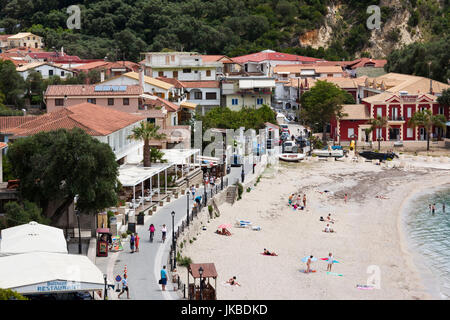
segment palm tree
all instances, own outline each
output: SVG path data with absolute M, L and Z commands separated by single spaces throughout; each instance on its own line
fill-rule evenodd
M 431 110 L 425 109 L 422 111 L 415 112 L 408 122 L 408 126 L 411 127 L 422 126 L 425 128 L 427 137 L 427 151 L 429 151 L 429 141 L 430 135 L 432 131 L 433 126 L 443 128 L 445 131 L 446 125 L 446 120 L 445 116 L 441 114 L 433 115 Z
M 379 152 L 380 150 L 380 148 L 381 136 L 378 136 L 378 130 L 375 129 L 377 129 L 389 127 L 387 117 L 376 116 L 378 117 L 373 119 L 372 119 L 368 122 L 371 126 L 371 131 L 375 131 L 377 135 L 378 147 Z
M 139 127 L 132 128 L 132 133 L 126 138 L 136 140 L 144 140 L 144 150 L 143 155 L 144 153 L 143 163 L 144 167 L 150 167 L 151 165 L 150 148 L 149 144 L 150 140 L 161 140 L 167 137 L 162 133 L 158 133 L 160 127 L 145 121 L 141 122 Z

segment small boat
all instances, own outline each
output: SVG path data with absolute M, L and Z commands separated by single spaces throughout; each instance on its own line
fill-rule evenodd
M 330 149 L 332 150 L 326 149 L 314 149 L 312 153 L 320 157 L 343 157 L 344 155 L 344 151 L 341 149 Z
M 284 161 L 293 162 L 297 162 L 304 159 L 305 158 L 305 154 L 299 153 L 284 153 L 279 155 L 279 159 Z

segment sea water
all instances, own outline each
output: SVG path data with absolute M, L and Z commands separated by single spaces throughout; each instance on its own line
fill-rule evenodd
M 415 261 L 426 281 L 429 288 L 443 299 L 450 299 L 450 192 L 450 186 L 430 191 L 417 197 L 410 202 L 406 210 L 404 217 L 406 231 L 410 247 L 414 251 Z M 435 204 L 436 209 L 434 214 L 430 211 L 429 204 Z M 445 213 L 443 210 L 443 204 L 445 204 Z

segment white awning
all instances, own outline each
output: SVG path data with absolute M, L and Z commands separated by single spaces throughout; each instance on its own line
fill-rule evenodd
M 1 230 L 2 238 L 0 245 L 0 253 L 4 255 L 37 252 L 68 253 L 66 240 L 62 229 L 40 224 L 33 222 Z
M 274 79 L 272 80 L 239 80 L 239 88 L 242 89 L 264 88 L 270 88 L 275 87 L 275 81 Z
M 22 294 L 31 294 L 86 291 L 104 290 L 104 281 L 103 274 L 97 266 L 89 260 L 88 256 L 65 254 L 39 252 L 37 253 L 30 253 L 13 255 L 0 258 L 0 268 L 2 275 L 0 278 L 0 288 L 8 289 L 12 289 Z
M 198 149 L 179 149 L 173 148 L 175 149 L 160 149 L 161 152 L 164 153 L 163 159 L 167 160 L 168 163 L 176 164 L 177 165 L 181 165 L 189 163 L 195 163 L 192 161 L 188 161 L 190 157 L 196 154 L 200 154 L 200 150 Z
M 174 164 L 168 163 L 170 164 L 160 163 L 152 163 L 150 167 L 146 168 L 141 165 L 137 165 L 127 164 L 119 168 L 119 180 L 123 187 L 132 187 L 137 185 L 145 181 L 171 167 Z

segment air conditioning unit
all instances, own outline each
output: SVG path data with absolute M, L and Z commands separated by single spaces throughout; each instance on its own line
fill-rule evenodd
M 399 91 L 399 94 L 402 96 L 408 95 L 408 91 Z

